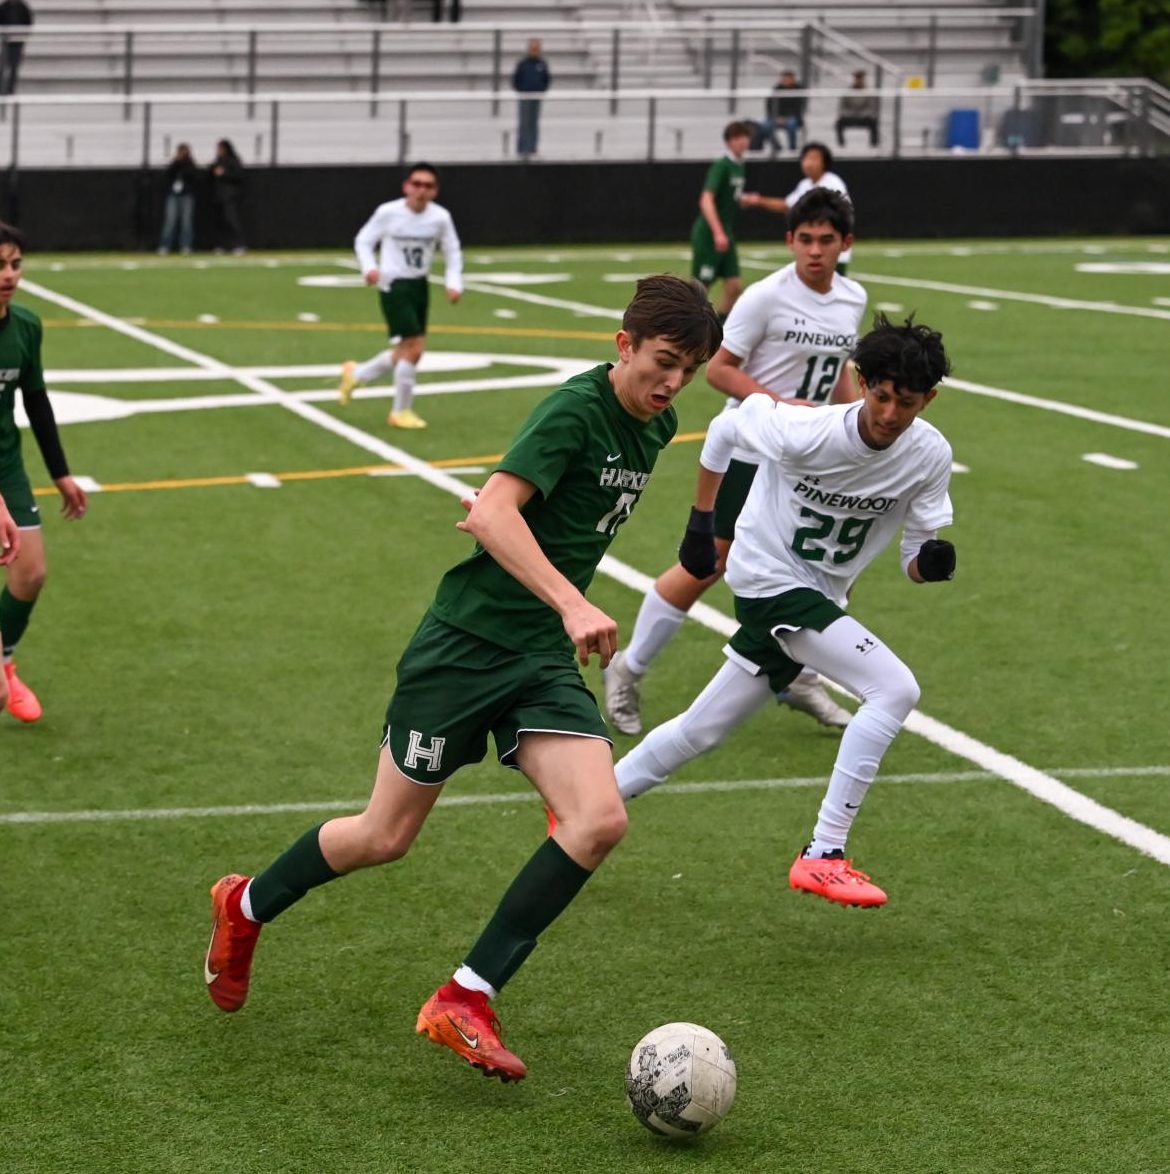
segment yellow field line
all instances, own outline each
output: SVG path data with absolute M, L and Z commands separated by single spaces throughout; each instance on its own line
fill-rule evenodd
M 135 324 L 148 328 L 160 329 L 290 331 L 386 333 L 385 325 L 373 323 L 347 323 L 268 321 L 223 321 L 211 323 L 197 320 L 134 319 Z M 603 332 L 512 327 L 443 324 L 428 326 L 429 334 L 470 335 L 571 340 L 612 341 L 615 332 Z M 44 318 L 42 324 L 53 329 L 100 326 L 90 319 L 83 318 Z
M 244 474 L 212 477 L 102 484 L 102 493 L 169 490 L 252 484 Z M 371 475 L 395 470 L 401 466 L 381 464 L 336 469 L 292 471 L 272 474 L 280 482 L 309 481 Z M 502 459 L 503 453 L 437 460 L 428 463 L 437 468 L 458 467 L 473 465 L 494 465 Z M 671 444 L 687 443 L 701 440 L 706 436 L 703 431 L 676 435 Z M 50 497 L 58 493 L 54 487 L 42 487 L 34 490 L 35 496 Z

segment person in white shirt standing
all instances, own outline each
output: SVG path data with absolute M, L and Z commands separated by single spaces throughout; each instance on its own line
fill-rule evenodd
M 802 149 L 799 160 L 803 177 L 786 197 L 782 198 L 759 195 L 754 197 L 753 205 L 775 212 L 782 212 L 792 207 L 811 190 L 818 187 L 837 192 L 846 199 L 852 201 L 843 179 L 831 170 L 833 163 L 832 153 L 828 146 L 819 142 L 809 142 Z M 852 250 L 850 246 L 841 253 L 838 264 L 838 273 L 845 275 L 852 258 Z
M 706 368 L 708 383 L 728 397 L 724 410 L 737 409 L 745 398 L 759 396 L 812 406 L 853 401 L 857 394 L 847 358 L 856 344 L 867 299 L 864 288 L 838 274 L 838 256 L 852 243 L 852 207 L 845 198 L 824 189 L 817 189 L 795 203 L 789 212 L 787 240 L 795 261 L 747 288 L 726 320 L 722 347 Z M 678 564 L 663 573 L 644 597 L 628 647 L 615 656 L 605 674 L 607 712 L 614 727 L 625 734 L 641 733 L 641 680 L 654 658 L 664 649 L 685 621 L 688 611 L 720 576 L 759 460 L 753 451 L 737 451 L 721 486 L 715 513 L 715 538 L 720 560 L 715 574 L 700 582 Z M 828 695 L 814 672 L 797 678 L 778 700 L 828 726 L 845 727 L 851 714 Z
M 389 331 L 391 347 L 363 363 L 347 360 L 342 367 L 339 395 L 342 404 L 349 403 L 355 388 L 394 371 L 394 405 L 387 418 L 392 428 L 423 429 L 427 425 L 412 409 L 417 367 L 425 350 L 429 295 L 428 277 L 437 247 L 442 250 L 447 264 L 444 281 L 448 301 L 455 304 L 462 295 L 462 250 L 450 212 L 435 202 L 439 187 L 437 171 L 430 164 L 419 163 L 410 168 L 403 185 L 403 197 L 380 205 L 354 239 L 359 268 L 367 284 L 379 287 L 382 312 Z
M 727 661 L 686 711 L 655 729 L 615 766 L 620 790 L 627 801 L 664 781 L 672 771 L 720 743 L 730 731 L 758 710 L 806 665 L 841 683 L 863 700 L 845 731 L 811 840 L 789 869 L 789 886 L 841 904 L 871 907 L 886 903 L 886 894 L 844 856 L 848 834 L 884 755 L 920 697 L 914 674 L 877 635 L 845 613 L 849 591 L 858 576 L 902 529 L 901 562 L 906 575 L 916 583 L 950 580 L 956 565 L 955 547 L 936 533 L 953 522 L 950 498 L 951 448 L 942 434 L 920 417 L 950 368 L 940 334 L 910 319 L 897 326 L 881 315 L 853 352 L 862 394 L 860 402 L 809 412 L 757 395 L 713 421 L 702 450 L 696 499 L 680 550 L 681 565 L 699 580 L 710 575 L 717 561 L 714 526 L 716 494 L 737 446 L 753 450 L 761 463 L 740 518 L 725 574 L 741 626 L 724 650 Z

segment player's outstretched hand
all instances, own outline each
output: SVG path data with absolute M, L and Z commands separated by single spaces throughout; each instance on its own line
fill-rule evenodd
M 562 617 L 565 630 L 576 649 L 579 662 L 583 666 L 587 664 L 591 655 L 595 653 L 599 656 L 601 668 L 606 669 L 618 647 L 618 625 L 613 619 L 582 597 L 580 603 Z
M 956 552 L 953 544 L 945 540 L 930 539 L 923 543 L 916 557 L 918 573 L 924 581 L 933 582 L 949 580 L 953 579 L 956 566 Z
M 446 290 L 446 295 L 450 304 L 454 304 L 458 303 L 462 295 L 462 292 L 448 287 Z
M 692 508 L 682 542 L 679 548 L 679 560 L 684 569 L 696 579 L 706 579 L 715 573 L 717 562 L 714 529 L 714 511 Z
M 87 510 L 87 496 L 85 492 L 77 483 L 72 476 L 65 476 L 54 481 L 62 497 L 61 513 L 68 520 L 79 520 L 84 516 Z
M 20 531 L 15 521 L 4 507 L 0 504 L 0 565 L 8 565 L 19 555 L 20 540 Z

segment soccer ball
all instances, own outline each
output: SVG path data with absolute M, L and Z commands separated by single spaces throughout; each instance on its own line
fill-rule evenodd
M 721 1121 L 733 1104 L 737 1083 L 736 1065 L 723 1041 L 711 1031 L 694 1023 L 678 1022 L 661 1026 L 645 1035 L 634 1048 L 626 1073 L 627 1100 L 638 1120 L 654 1133 L 674 1138 L 687 1138 L 708 1131 Z

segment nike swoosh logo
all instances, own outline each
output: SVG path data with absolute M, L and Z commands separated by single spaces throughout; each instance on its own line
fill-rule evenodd
M 607 455 L 606 461 L 614 461 L 619 459 L 622 455 L 619 449 L 619 452 L 614 454 Z
M 846 802 L 844 805 L 847 809 L 855 810 L 859 808 L 860 804 L 850 804 Z
M 204 969 L 205 984 L 210 985 L 219 977 L 219 972 L 215 972 L 210 969 L 209 964 L 210 953 L 218 924 L 218 917 L 213 921 L 213 925 L 207 953 L 205 956 Z
M 447 1017 L 450 1024 L 455 1031 L 471 1049 L 477 1049 L 479 1042 L 479 1035 L 473 1037 L 464 1032 L 449 1013 Z

